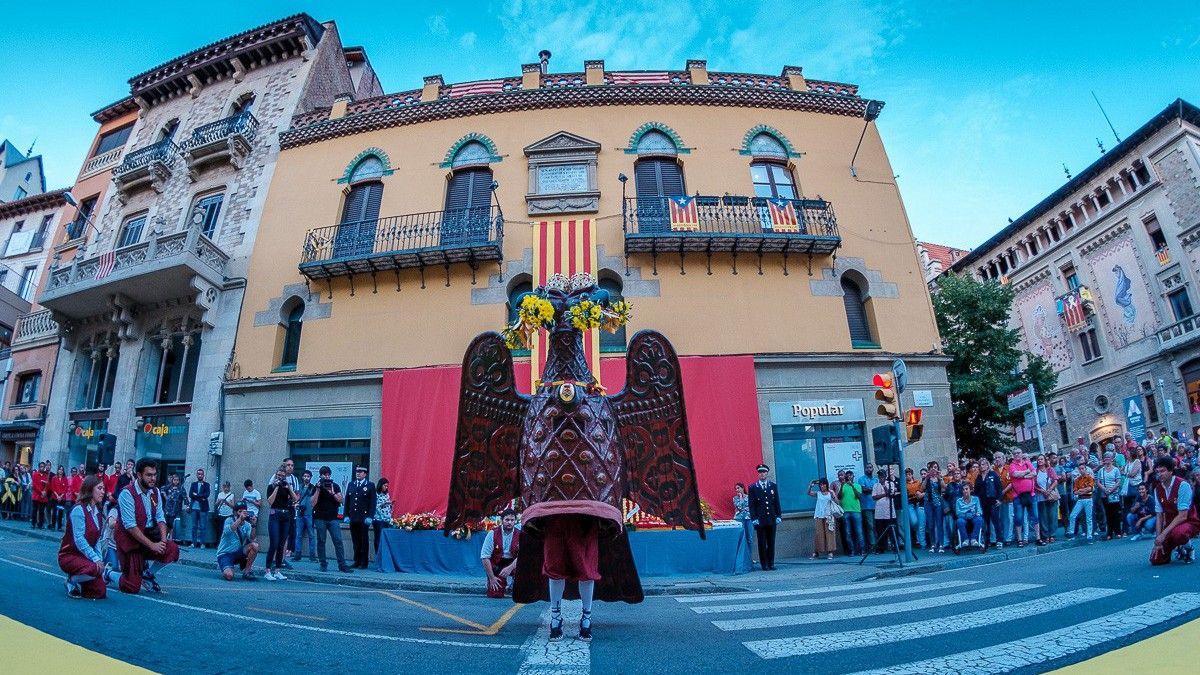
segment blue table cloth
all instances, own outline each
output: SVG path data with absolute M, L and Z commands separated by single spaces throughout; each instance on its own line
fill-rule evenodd
M 667 576 L 687 574 L 737 574 L 749 571 L 751 563 L 749 544 L 746 540 L 744 528 L 739 526 L 713 529 L 706 532 L 707 540 L 701 540 L 696 532 L 684 530 L 664 531 L 636 531 L 630 533 L 630 543 L 636 566 L 641 576 Z M 441 531 L 407 531 L 400 529 L 387 529 L 382 532 L 383 537 L 378 558 L 381 569 L 386 572 L 463 576 L 482 574 L 479 555 L 485 533 L 475 533 L 468 541 L 443 536 Z

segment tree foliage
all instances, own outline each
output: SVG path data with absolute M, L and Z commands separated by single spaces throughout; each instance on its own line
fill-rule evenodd
M 953 359 L 947 368 L 953 406 L 955 431 L 959 447 L 966 454 L 976 456 L 1008 448 L 1014 440 L 1007 428 L 1023 422 L 1023 410 L 1008 411 L 1006 395 L 1033 382 L 1041 401 L 1057 384 L 1057 376 L 1044 359 L 1021 350 L 1018 332 L 1008 327 L 1014 293 L 1011 287 L 992 282 L 982 282 L 972 278 L 947 276 L 939 280 L 933 303 L 945 353 Z

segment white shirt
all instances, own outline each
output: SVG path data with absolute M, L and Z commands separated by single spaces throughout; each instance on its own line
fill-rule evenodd
M 488 532 L 484 539 L 480 555 L 481 559 L 490 559 L 495 547 L 495 533 L 503 528 L 497 528 Z M 505 534 L 502 532 L 502 547 L 503 557 L 510 558 L 511 554 L 512 539 L 516 528 L 512 532 Z
M 1193 499 L 1193 492 L 1192 487 L 1188 481 L 1172 476 L 1172 482 L 1176 481 L 1180 482 L 1176 502 L 1178 513 L 1185 513 L 1190 509 Z M 1155 509 L 1156 513 L 1164 513 L 1163 505 L 1155 497 Z M 1164 486 L 1164 494 L 1169 497 L 1171 493 L 1172 485 L 1173 484 L 1169 483 Z
M 259 512 L 259 506 L 255 504 L 252 500 L 261 501 L 262 497 L 260 492 L 256 489 L 244 491 L 242 499 L 247 503 L 247 512 L 252 516 L 257 516 Z
M 832 492 L 822 492 L 818 491 L 816 494 L 816 501 L 814 509 L 814 518 L 821 519 L 828 517 L 829 513 L 830 505 L 832 498 Z

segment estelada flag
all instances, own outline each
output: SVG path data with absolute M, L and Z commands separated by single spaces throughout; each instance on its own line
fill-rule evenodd
M 800 228 L 797 214 L 791 201 L 783 198 L 771 198 L 767 200 L 768 218 L 772 232 L 799 232 Z
M 1067 327 L 1072 330 L 1081 326 L 1087 322 L 1087 316 L 1083 301 L 1077 289 L 1058 299 L 1057 304 L 1058 313 L 1059 313 Z
M 669 220 L 671 231 L 699 231 L 698 209 L 694 197 L 682 195 L 669 198 Z
M 542 221 L 533 223 L 533 287 L 544 286 L 552 274 L 562 274 L 569 279 L 577 273 L 588 273 L 596 280 L 598 269 L 598 255 L 594 220 L 567 220 L 563 221 Z M 537 391 L 537 383 L 541 378 L 548 351 L 549 332 L 544 328 L 538 330 L 531 343 L 531 365 L 532 393 Z M 585 357 L 598 384 L 600 380 L 600 357 L 598 328 L 583 332 L 583 344 Z

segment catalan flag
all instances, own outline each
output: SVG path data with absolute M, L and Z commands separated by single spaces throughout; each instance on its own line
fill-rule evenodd
M 465 96 L 499 93 L 503 91 L 505 82 L 502 78 L 494 80 L 478 81 L 451 85 L 448 89 L 447 98 L 457 98 Z
M 783 198 L 772 198 L 767 200 L 768 220 L 771 231 L 776 232 L 800 232 L 799 219 L 791 201 Z
M 578 273 L 589 273 L 595 278 L 598 268 L 595 221 L 591 220 L 537 221 L 533 226 L 533 287 L 544 286 L 552 274 L 560 273 L 569 278 Z M 536 382 L 541 379 L 548 350 L 548 331 L 540 328 L 531 345 L 531 391 L 536 391 Z M 597 383 L 600 377 L 600 357 L 598 328 L 583 333 L 584 354 Z
M 609 77 L 613 85 L 656 84 L 670 84 L 671 80 L 671 75 L 667 72 L 610 72 Z
M 698 209 L 696 203 L 695 197 L 682 195 L 669 197 L 669 220 L 671 231 L 699 231 Z

